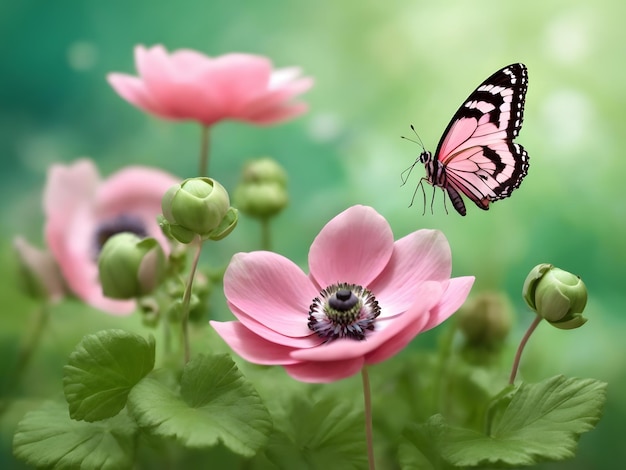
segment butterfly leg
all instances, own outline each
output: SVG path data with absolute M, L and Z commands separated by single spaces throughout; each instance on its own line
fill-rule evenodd
M 422 180 L 420 180 L 420 181 L 416 187 L 412 196 L 411 201 L 408 207 L 410 207 L 409 208 L 413 206 L 416 195 L 418 190 L 422 184 Z M 423 188 L 422 189 L 423 191 Z
M 441 188 L 444 196 L 443 199 L 444 209 L 447 216 L 449 213 L 447 209 L 446 198 L 446 193 L 444 189 L 445 188 Z M 433 195 L 433 200 L 434 198 L 434 193 Z

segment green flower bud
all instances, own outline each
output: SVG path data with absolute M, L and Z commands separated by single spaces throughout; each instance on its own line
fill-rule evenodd
M 40 250 L 31 245 L 23 237 L 16 237 L 13 242 L 14 248 L 18 256 L 19 266 L 19 274 L 20 286 L 25 293 L 32 298 L 56 302 L 62 299 L 66 292 L 64 281 L 57 264 L 53 257 L 49 252 Z
M 541 264 L 532 269 L 525 281 L 523 288 L 523 297 L 531 309 L 554 326 L 563 329 L 573 329 L 581 326 L 588 320 L 581 315 L 587 303 L 587 289 L 582 280 L 577 276 L 548 264 Z
M 129 299 L 139 297 L 150 293 L 160 284 L 166 269 L 166 261 L 164 253 L 159 243 L 153 238 L 142 239 L 136 235 L 128 232 L 124 232 L 115 235 L 107 240 L 99 256 L 98 265 L 103 294 L 108 297 L 118 299 Z
M 158 324 L 160 316 L 160 307 L 158 303 L 155 298 L 151 297 L 145 297 L 140 299 L 137 304 L 138 308 L 141 313 L 142 317 L 142 322 L 145 326 L 150 327 L 156 327 Z
M 269 158 L 264 158 L 247 163 L 244 167 L 241 180 L 234 194 L 235 206 L 245 214 L 257 218 L 266 218 L 276 215 L 288 204 L 287 181 L 287 173 L 275 161 Z
M 286 188 L 287 184 L 287 173 L 275 160 L 269 157 L 264 157 L 246 163 L 243 169 L 241 183 L 274 183 Z
M 486 292 L 479 295 L 465 304 L 457 314 L 458 325 L 464 336 L 468 345 L 476 348 L 487 349 L 496 349 L 501 346 L 511 329 L 513 321 L 512 307 L 507 297 L 497 293 Z
M 202 177 L 188 179 L 179 184 L 172 187 L 166 192 L 162 200 L 162 208 L 164 217 L 170 225 L 169 230 L 171 236 L 184 243 L 190 243 L 190 233 L 204 236 L 219 226 L 230 207 L 229 196 L 223 186 L 211 178 Z

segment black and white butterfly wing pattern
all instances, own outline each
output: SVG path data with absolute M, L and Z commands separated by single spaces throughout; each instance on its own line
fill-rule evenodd
M 487 210 L 490 202 L 509 197 L 513 190 L 519 187 L 528 170 L 528 155 L 524 147 L 512 141 L 521 130 L 528 79 L 527 69 L 522 63 L 516 63 L 500 69 L 488 78 L 471 94 L 454 115 L 444 133 L 432 158 L 424 158 L 429 182 L 446 190 L 455 209 L 462 215 L 467 214 L 461 195 L 466 196 L 482 209 Z

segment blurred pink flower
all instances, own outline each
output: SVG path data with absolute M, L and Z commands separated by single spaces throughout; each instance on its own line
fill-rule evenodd
M 163 118 L 178 120 L 196 120 L 207 126 L 229 119 L 245 121 L 261 125 L 267 125 L 290 119 L 305 112 L 308 107 L 305 103 L 289 101 L 294 97 L 308 90 L 314 84 L 310 77 L 300 77 L 301 70 L 295 67 L 273 70 L 271 61 L 267 58 L 251 54 L 233 53 L 212 58 L 193 50 L 181 49 L 169 54 L 163 46 L 158 45 L 151 48 L 140 46 L 135 47 L 135 59 L 139 77 L 116 73 L 109 74 L 107 78 L 112 87 L 126 100 L 145 111 Z
M 42 298 L 54 303 L 59 302 L 66 294 L 63 278 L 60 273 L 59 268 L 55 260 L 49 252 L 41 250 L 31 245 L 27 240 L 20 236 L 16 236 L 13 241 L 13 245 L 19 259 L 22 278 L 24 286 L 29 294 L 36 298 Z
M 180 182 L 177 178 L 160 170 L 140 166 L 126 167 L 101 182 L 96 166 L 89 160 L 79 160 L 70 165 L 55 164 L 50 167 L 43 199 L 44 209 L 46 217 L 45 236 L 48 247 L 57 262 L 68 287 L 76 296 L 92 306 L 114 314 L 128 314 L 135 309 L 135 301 L 123 301 L 110 299 L 103 296 L 98 276 L 97 259 L 101 248 L 107 239 L 117 233 L 127 231 L 143 236 L 156 237 L 168 254 L 169 246 L 156 221 L 156 217 L 161 213 L 161 198 L 169 187 Z
M 441 232 L 430 230 L 418 230 L 395 242 L 390 226 L 384 218 L 370 207 L 354 206 L 332 219 L 317 236 L 309 251 L 309 276 L 289 260 L 275 253 L 261 251 L 236 254 L 228 266 L 224 279 L 224 289 L 229 307 L 239 321 L 210 323 L 235 352 L 250 362 L 267 365 L 282 365 L 294 379 L 307 382 L 330 382 L 351 376 L 361 370 L 363 366 L 384 361 L 402 350 L 416 335 L 441 323 L 460 307 L 465 300 L 474 281 L 473 277 L 451 278 L 451 253 L 447 240 Z

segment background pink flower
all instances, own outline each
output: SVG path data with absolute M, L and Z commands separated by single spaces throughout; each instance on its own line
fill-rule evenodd
M 179 120 L 195 120 L 209 126 L 226 119 L 240 120 L 262 125 L 272 124 L 292 118 L 307 111 L 307 104 L 299 102 L 291 102 L 292 98 L 308 90 L 314 84 L 310 77 L 300 77 L 301 71 L 296 67 L 273 70 L 271 60 L 261 56 L 239 53 L 232 53 L 213 58 L 192 50 L 182 49 L 169 54 L 163 46 L 158 45 L 151 48 L 140 46 L 135 47 L 135 60 L 139 77 L 116 73 L 108 74 L 108 81 L 123 98 L 145 111 L 163 118 Z
M 60 273 L 56 261 L 49 252 L 36 248 L 21 236 L 16 236 L 13 241 L 13 245 L 19 259 L 23 280 L 26 284 L 30 294 L 38 298 L 44 298 L 53 303 L 60 301 L 65 296 L 66 292 L 63 278 Z
M 179 182 L 177 178 L 160 170 L 138 166 L 126 168 L 101 181 L 95 166 L 90 160 L 79 160 L 70 165 L 53 165 L 49 170 L 43 200 L 44 209 L 46 217 L 45 236 L 48 247 L 58 264 L 69 289 L 78 297 L 93 306 L 114 314 L 127 314 L 135 309 L 134 301 L 120 301 L 103 297 L 98 277 L 97 258 L 102 245 L 113 234 L 125 231 L 133 232 L 141 236 L 150 236 L 159 240 L 164 249 L 169 253 L 169 246 L 156 221 L 157 215 L 161 213 L 161 198 L 169 187 Z
M 363 366 L 383 361 L 400 351 L 418 334 L 441 323 L 460 307 L 465 300 L 474 281 L 473 277 L 451 278 L 451 254 L 447 240 L 441 232 L 430 230 L 418 230 L 395 242 L 390 226 L 384 218 L 370 207 L 353 206 L 330 221 L 314 240 L 309 253 L 309 276 L 289 260 L 277 254 L 269 252 L 238 253 L 234 256 L 225 273 L 224 290 L 230 309 L 239 321 L 210 323 L 235 352 L 250 362 L 269 365 L 282 365 L 293 378 L 309 382 L 329 382 L 348 377 L 360 371 Z M 364 302 L 360 319 L 343 329 L 327 320 L 319 307 L 312 317 L 311 306 L 324 304 L 323 298 L 339 282 L 368 289 L 377 303 Z M 316 333 L 309 327 L 312 323 L 322 335 Z M 330 337 L 338 331 L 340 337 Z

